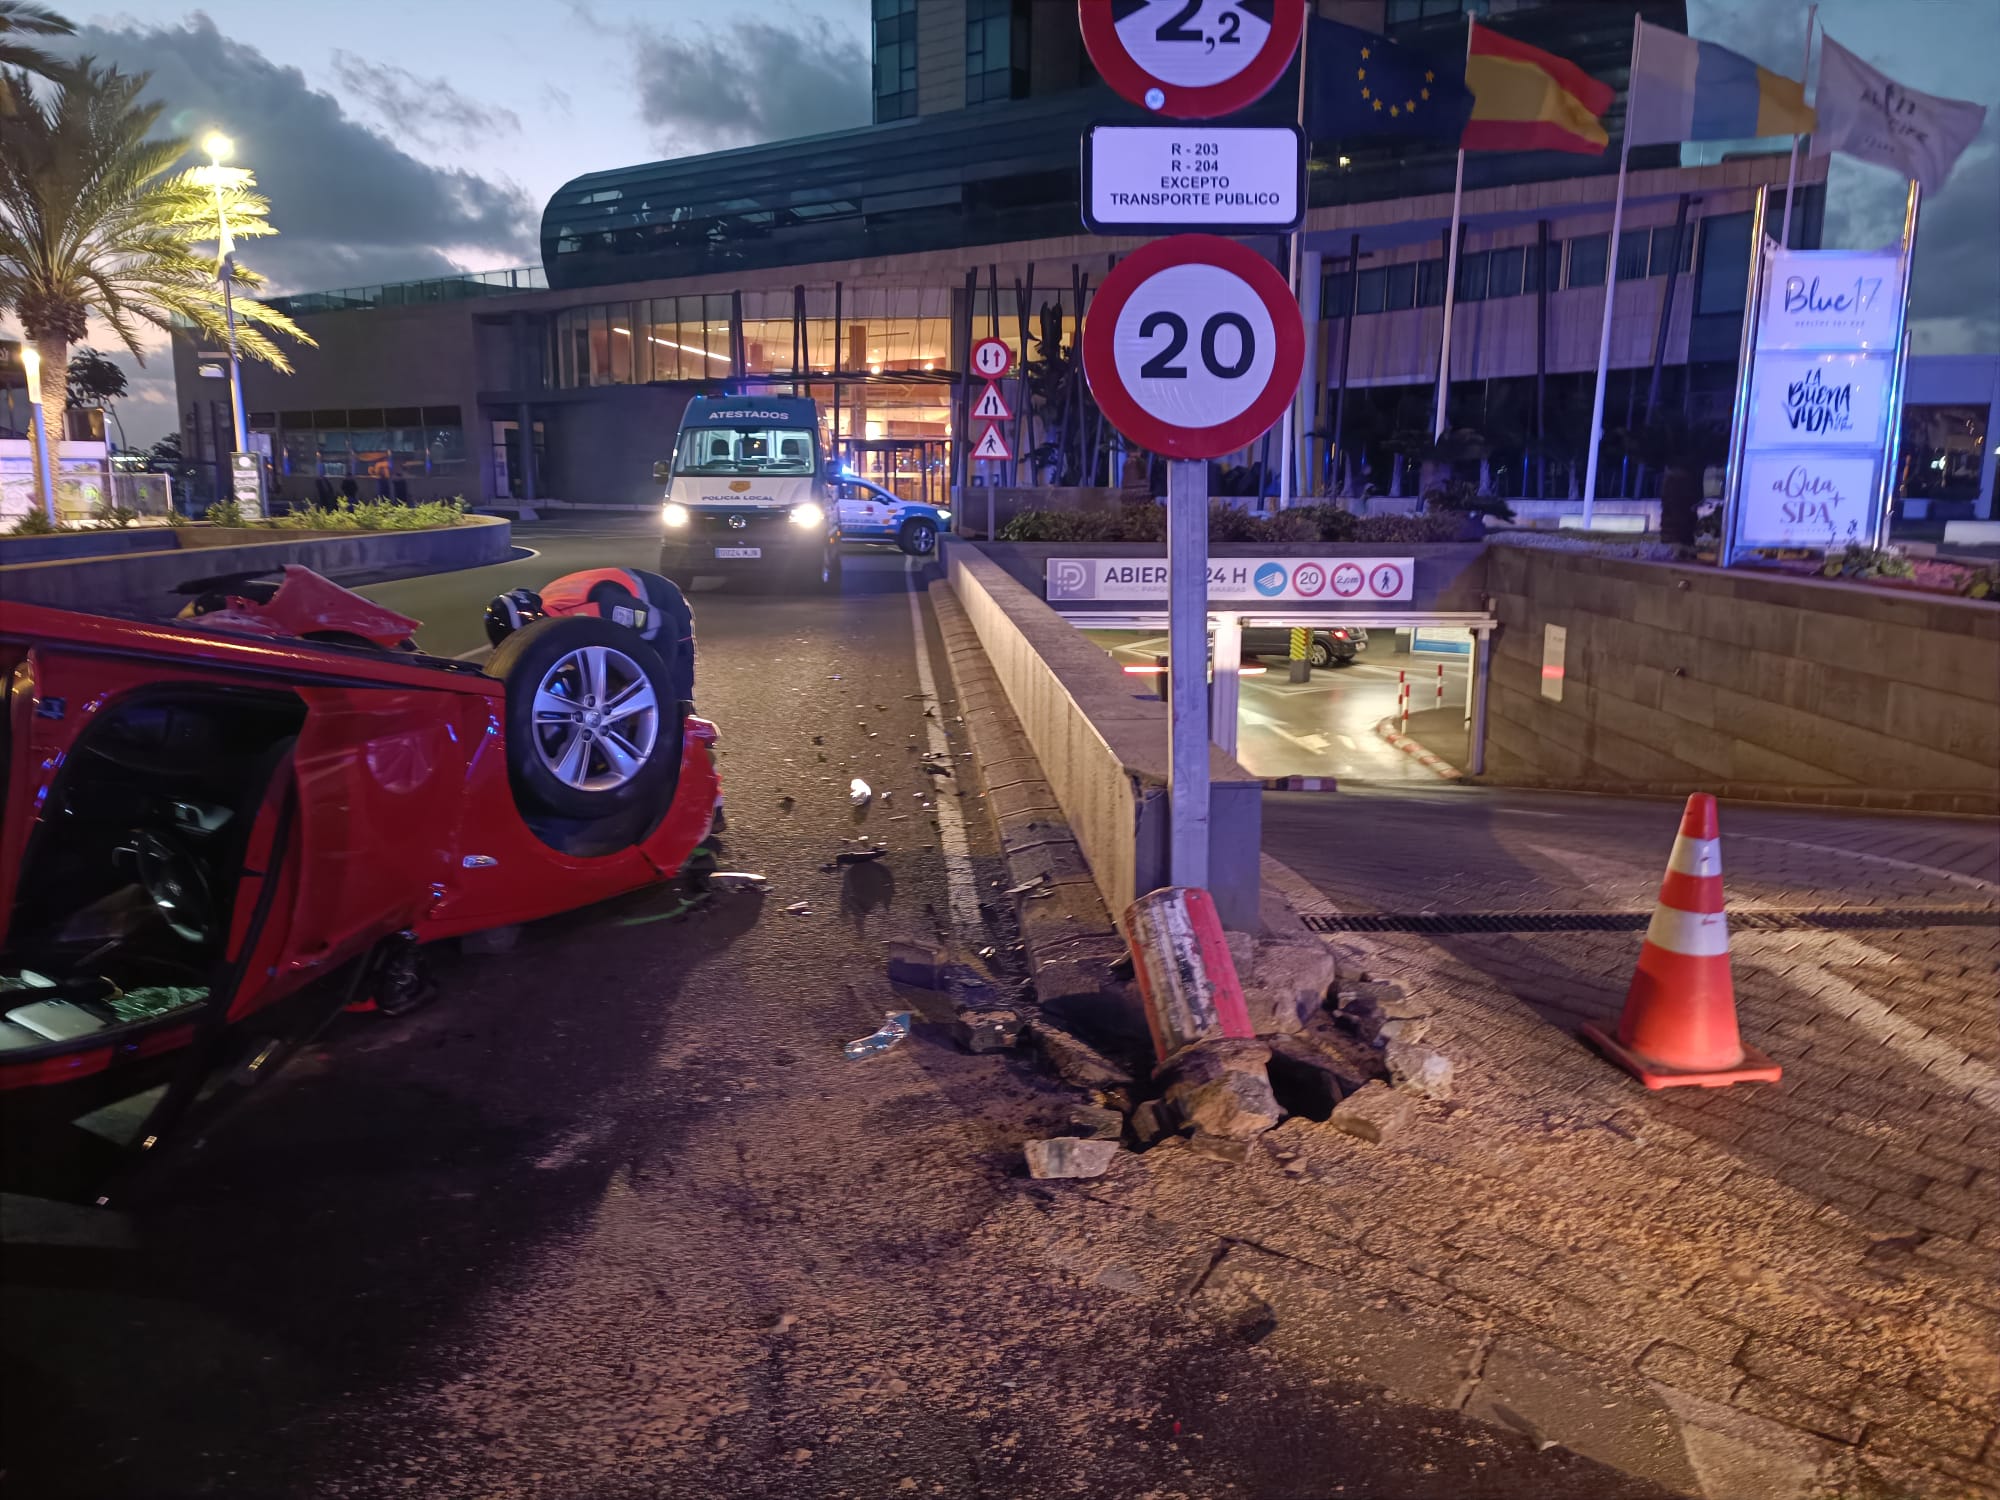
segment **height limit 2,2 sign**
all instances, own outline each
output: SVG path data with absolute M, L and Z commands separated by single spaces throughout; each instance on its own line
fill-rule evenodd
M 1090 58 L 1106 81 L 1127 100 L 1176 118 L 1211 118 L 1239 111 L 1262 96 L 1284 72 L 1297 49 L 1304 28 L 1303 0 L 1079 0 L 1079 23 Z
M 1285 279 L 1270 262 L 1239 242 L 1190 233 L 1147 244 L 1117 263 L 1096 295 L 1082 333 L 1085 372 L 1092 394 L 1118 431 L 1141 448 L 1176 459 L 1217 459 L 1246 446 L 1271 429 L 1293 397 L 1302 374 L 1304 337 L 1300 314 Z

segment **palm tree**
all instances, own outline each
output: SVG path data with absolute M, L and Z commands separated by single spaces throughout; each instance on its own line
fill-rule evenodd
M 43 76 L 54 76 L 62 70 L 59 60 L 36 47 L 16 39 L 29 36 L 68 36 L 74 33 L 74 24 L 54 12 L 22 0 L 0 0 L 0 69 L 12 69 Z M 0 71 L 0 117 L 12 117 L 18 112 L 19 81 Z
M 11 307 L 42 358 L 42 399 L 50 434 L 63 432 L 70 349 L 85 339 L 89 317 L 98 317 L 143 364 L 139 335 L 145 326 L 166 330 L 178 322 L 220 339 L 224 331 L 223 292 L 216 259 L 198 247 L 217 237 L 219 212 L 236 240 L 272 234 L 267 201 L 253 191 L 248 172 L 175 170 L 190 146 L 181 138 L 148 138 L 164 106 L 139 102 L 149 74 L 128 75 L 84 57 L 58 75 L 46 99 L 28 92 L 24 73 L 4 75 L 19 97 L 21 111 L 0 130 L 0 306 Z M 264 280 L 231 259 L 228 263 L 242 353 L 289 372 L 290 365 L 271 332 L 312 343 L 287 317 L 243 295 Z

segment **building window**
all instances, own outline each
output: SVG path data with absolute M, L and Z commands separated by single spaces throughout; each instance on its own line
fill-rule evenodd
M 1414 304 L 1417 276 L 1417 267 L 1415 263 L 1401 263 L 1387 267 L 1387 279 L 1384 310 L 1397 311 L 1410 309 Z
M 1387 26 L 1395 26 L 1422 21 L 1429 21 L 1453 17 L 1468 13 L 1482 17 L 1486 16 L 1490 9 L 1489 0 L 1387 0 L 1384 18 Z
M 1523 287 L 1524 247 L 1514 247 L 1493 250 L 1490 255 L 1487 295 L 1491 298 L 1511 297 L 1521 294 Z
M 1424 307 L 1439 306 L 1443 305 L 1446 276 L 1446 263 L 1441 257 L 1422 261 L 1418 266 L 1417 304 Z
M 1703 219 L 1702 251 L 1696 276 L 1696 288 L 1693 309 L 1695 314 L 1741 313 L 1745 307 L 1749 266 L 1751 217 L 1747 212 Z
M 1489 259 L 1487 252 L 1467 253 L 1462 251 L 1459 258 L 1456 301 L 1463 302 L 1484 300 L 1488 294 L 1488 281 Z
M 1327 274 L 1323 277 L 1321 311 L 1324 318 L 1338 318 L 1348 316 L 1352 311 L 1351 300 L 1354 293 L 1354 277 L 1352 272 L 1341 271 Z
M 1387 268 L 1375 268 L 1361 272 L 1357 284 L 1356 313 L 1361 314 L 1379 313 L 1384 309 Z
M 1651 250 L 1648 274 L 1652 276 L 1667 276 L 1674 258 L 1676 231 L 1672 225 L 1653 229 L 1651 240 Z M 1683 274 L 1692 268 L 1695 224 L 1691 221 L 1682 226 L 1679 269 Z
M 1651 242 L 1651 236 L 1647 231 L 1635 231 L 1621 234 L 1618 249 L 1618 280 L 1622 282 L 1643 279 L 1647 276 Z
M 1599 234 L 1579 237 L 1570 241 L 1568 285 L 1573 288 L 1604 285 L 1605 277 L 1608 253 L 1608 235 Z
M 1020 0 L 966 0 L 966 101 L 969 106 L 1027 95 L 1028 12 Z
M 1532 294 L 1542 289 L 1553 292 L 1561 286 L 1562 244 L 1560 240 L 1552 239 L 1548 242 L 1546 266 L 1544 266 L 1542 248 L 1539 244 L 1524 247 L 1523 272 L 1523 291 Z
M 1903 497 L 1936 500 L 1978 500 L 1988 437 L 1988 410 L 1976 405 L 1906 405 L 1902 420 L 1901 471 L 1896 492 Z
M 873 74 L 874 118 L 877 124 L 910 117 L 917 113 L 917 37 L 916 0 L 873 0 L 874 62 Z

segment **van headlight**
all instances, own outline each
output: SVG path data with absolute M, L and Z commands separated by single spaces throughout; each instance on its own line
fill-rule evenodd
M 663 504 L 661 513 L 663 523 L 667 528 L 674 529 L 685 527 L 689 523 L 690 513 L 684 505 L 670 501 Z
M 794 506 L 790 513 L 789 518 L 792 524 L 802 527 L 811 527 L 823 524 L 825 517 L 825 512 L 816 502 L 806 501 Z

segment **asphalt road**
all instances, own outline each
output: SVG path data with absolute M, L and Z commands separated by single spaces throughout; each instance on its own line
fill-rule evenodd
M 1029 1183 L 1019 1166 L 1022 1140 L 1060 1131 L 1075 1097 L 1016 1056 L 960 1053 L 936 1004 L 885 984 L 882 943 L 897 936 L 1008 944 L 987 908 L 998 876 L 984 811 L 967 795 L 963 851 L 915 804 L 933 785 L 915 766 L 932 733 L 959 734 L 948 700 L 926 718 L 921 675 L 944 658 L 918 592 L 926 573 L 885 552 L 854 556 L 840 598 L 699 594 L 700 708 L 718 722 L 731 821 L 723 865 L 768 874 L 769 896 L 723 896 L 683 918 L 663 890 L 528 928 L 510 953 L 440 955 L 441 1001 L 402 1022 L 350 1016 L 138 1206 L 113 1213 L 7 1203 L 0 1494 L 29 1497 L 463 1497 L 548 1500 L 758 1496 L 1057 1496 L 1640 1497 L 1659 1492 L 1585 1460 L 1286 1364 L 1253 1328 L 1217 1327 L 1187 1297 L 1205 1264 L 1114 1274 L 1077 1258 L 1064 1217 L 1091 1185 Z M 372 590 L 426 620 L 422 644 L 450 655 L 479 645 L 478 607 L 493 591 L 585 565 L 648 560 L 645 532 L 522 527 L 535 559 Z M 852 1064 L 839 1049 L 904 1004 L 919 1011 L 914 1036 L 895 1052 Z M 860 829 L 888 840 L 891 856 L 836 877 L 820 867 Z M 857 815 L 847 795 L 856 774 L 891 796 Z

